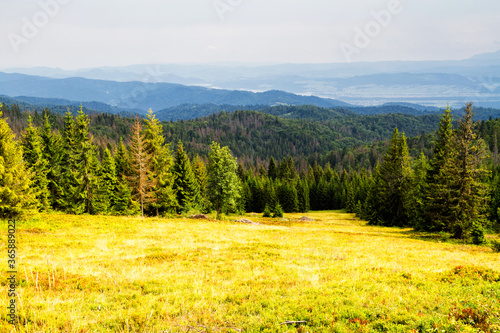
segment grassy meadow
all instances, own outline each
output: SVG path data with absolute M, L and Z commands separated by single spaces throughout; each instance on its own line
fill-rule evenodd
M 18 326 L 8 324 L 5 309 L 0 316 L 0 332 L 500 332 L 500 255 L 485 247 L 446 242 L 437 235 L 418 234 L 409 229 L 396 229 L 368 226 L 351 215 L 340 212 L 312 212 L 307 214 L 314 222 L 298 221 L 303 214 L 286 214 L 284 219 L 268 219 L 248 213 L 245 217 L 261 224 L 255 225 L 228 221 L 94 216 L 76 216 L 60 214 L 41 214 L 34 220 L 17 224 L 18 260 Z M 0 304 L 8 305 L 6 277 L 2 283 Z M 7 225 L 3 222 L 0 240 L 5 250 L 7 246 Z M 7 277 L 6 259 L 2 275 Z

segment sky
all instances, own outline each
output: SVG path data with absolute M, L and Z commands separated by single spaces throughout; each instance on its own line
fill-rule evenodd
M 321 63 L 400 60 L 446 60 L 465 59 L 477 54 L 500 50 L 500 1 L 494 0 L 211 0 L 0 0 L 0 68 L 48 66 L 69 69 L 159 63 L 163 64 L 184 63 Z

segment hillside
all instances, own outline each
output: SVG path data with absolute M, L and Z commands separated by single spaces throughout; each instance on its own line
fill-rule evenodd
M 257 93 L 246 91 L 215 89 L 193 86 L 186 86 L 178 84 L 150 82 L 122 82 L 77 78 L 55 79 L 51 78 L 18 74 L 9 74 L 0 72 L 0 94 L 11 96 L 28 96 L 55 99 L 63 99 L 78 102 L 96 102 L 108 104 L 116 108 L 132 110 L 140 109 L 145 113 L 149 109 L 160 110 L 188 103 L 192 104 L 241 105 L 270 105 L 287 104 L 296 105 L 309 104 L 324 107 L 347 106 L 348 104 L 340 101 L 310 96 L 302 96 L 275 90 Z
M 409 332 L 438 330 L 448 332 L 494 332 L 500 326 L 498 295 L 500 264 L 497 254 L 484 247 L 460 244 L 442 243 L 439 235 L 420 234 L 409 230 L 368 226 L 353 215 L 336 212 L 313 212 L 306 215 L 316 221 L 300 222 L 301 214 L 285 214 L 286 221 L 249 215 L 242 216 L 261 224 L 251 225 L 229 221 L 197 220 L 182 218 L 142 218 L 54 214 L 41 214 L 40 218 L 18 225 L 17 233 L 22 239 L 22 248 L 31 253 L 23 259 L 18 288 L 19 302 L 23 307 L 19 313 L 27 331 L 34 332 L 166 331 L 173 332 L 281 332 L 285 331 L 334 332 Z M 12 327 L 5 321 L 0 321 L 0 331 L 9 331 Z M 3 242 L 7 241 L 6 227 L 1 237 Z M 297 324 L 282 324 L 288 321 L 302 322 Z

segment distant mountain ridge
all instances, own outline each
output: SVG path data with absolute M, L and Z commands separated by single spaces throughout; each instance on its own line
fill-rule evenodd
M 451 106 L 459 108 L 466 102 L 472 101 L 478 106 L 500 108 L 500 51 L 476 55 L 468 59 L 444 61 L 398 61 L 310 64 L 278 64 L 270 65 L 248 64 L 151 64 L 67 70 L 40 67 L 8 69 L 8 73 L 20 73 L 58 78 L 83 77 L 89 79 L 108 80 L 124 82 L 166 83 L 249 92 L 284 91 L 294 94 L 312 96 L 343 101 L 350 104 L 368 106 L 394 102 L 404 102 L 437 107 Z M 221 101 L 183 101 L 176 104 L 225 104 L 227 100 Z M 237 105 L 249 104 L 247 100 L 228 104 Z M 163 105 L 161 109 L 169 108 L 175 105 Z M 253 100 L 250 104 L 260 104 L 260 101 Z M 286 104 L 319 104 L 317 103 L 293 103 Z M 141 96 L 141 87 L 136 91 Z M 235 93 L 234 98 L 241 97 Z
M 0 94 L 11 96 L 29 96 L 41 98 L 62 99 L 79 102 L 97 102 L 107 104 L 118 109 L 140 110 L 144 113 L 151 108 L 156 111 L 188 103 L 193 104 L 240 105 L 279 105 L 283 104 L 294 105 L 308 104 L 323 107 L 344 107 L 350 105 L 337 100 L 310 96 L 303 96 L 276 90 L 272 90 L 260 93 L 244 91 L 216 89 L 167 83 L 122 82 L 76 78 L 57 79 L 19 74 L 0 73 Z

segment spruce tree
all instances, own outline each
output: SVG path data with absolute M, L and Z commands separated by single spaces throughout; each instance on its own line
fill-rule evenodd
M 300 212 L 304 213 L 309 211 L 310 209 L 310 192 L 308 184 L 307 179 L 302 179 L 298 181 L 297 186 L 298 208 L 299 212 Z
M 44 157 L 42 151 L 42 140 L 38 132 L 38 128 L 33 127 L 32 120 L 30 114 L 28 122 L 29 125 L 22 139 L 23 155 L 24 160 L 31 173 L 33 184 L 33 190 L 36 194 L 38 201 L 40 210 L 46 210 L 50 208 L 50 194 L 48 186 L 49 182 L 47 176 L 49 169 L 49 162 Z
M 46 175 L 48 183 L 49 200 L 50 206 L 54 209 L 62 209 L 63 207 L 62 203 L 64 191 L 64 182 L 62 179 L 62 161 L 64 156 L 62 138 L 58 132 L 54 133 L 52 131 L 52 127 L 47 113 L 44 114 L 44 125 L 41 132 L 42 148 L 42 158 L 48 162 Z
M 273 157 L 271 157 L 268 168 L 268 177 L 273 180 L 275 180 L 276 179 L 278 175 L 278 171 L 277 168 L 276 163 Z
M 128 178 L 132 192 L 132 196 L 136 201 L 140 208 L 141 216 L 144 217 L 145 206 L 152 200 L 153 194 L 153 190 L 156 185 L 156 180 L 151 178 L 151 171 L 152 167 L 151 156 L 148 152 L 146 141 L 142 132 L 142 127 L 138 117 L 137 116 L 132 131 L 130 147 L 131 161 L 131 169 Z
M 114 212 L 114 205 L 115 205 L 118 182 L 116 174 L 116 168 L 114 159 L 109 149 L 105 149 L 103 159 L 97 174 L 97 181 L 93 203 L 93 211 L 97 213 L 109 214 Z
M 377 179 L 376 182 L 377 187 L 372 195 L 377 195 L 380 199 L 380 206 L 374 208 L 378 211 L 373 216 L 377 221 L 369 221 L 373 223 L 381 223 L 387 226 L 403 226 L 408 225 L 409 221 L 408 213 L 407 190 L 409 186 L 409 180 L 411 176 L 409 165 L 409 156 L 406 141 L 404 134 L 400 138 L 398 129 L 395 127 L 389 148 L 384 156 L 384 160 L 379 170 L 376 175 Z
M 151 172 L 150 177 L 156 184 L 154 188 L 151 203 L 152 209 L 158 216 L 160 212 L 164 213 L 176 209 L 178 205 L 176 196 L 173 189 L 173 175 L 172 171 L 173 159 L 169 144 L 165 146 L 164 141 L 163 128 L 161 124 L 150 109 L 147 115 L 143 131 L 147 150 L 151 157 Z
M 14 139 L 14 135 L 6 120 L 2 118 L 2 109 L 3 105 L 0 102 L 0 219 L 6 219 L 19 218 L 36 210 L 37 202 L 32 186 L 32 180 L 29 172 L 23 158 L 22 148 L 17 143 Z
M 455 238 L 464 238 L 470 234 L 474 228 L 476 233 L 480 233 L 483 228 L 488 201 L 488 187 L 485 181 L 489 173 L 483 166 L 486 155 L 486 150 L 484 141 L 477 138 L 477 134 L 474 131 L 476 124 L 473 120 L 474 112 L 471 102 L 465 106 L 465 113 L 459 122 L 455 139 L 455 143 L 457 151 L 457 169 L 458 173 L 456 178 L 457 200 L 457 205 L 452 207 L 454 219 L 449 227 Z M 480 236 L 474 235 L 475 238 L 480 239 Z
M 454 135 L 452 125 L 452 119 L 451 110 L 448 106 L 441 117 L 435 145 L 434 152 L 427 178 L 426 205 L 425 223 L 421 225 L 421 229 L 429 231 L 443 231 L 448 229 L 452 225 L 455 218 L 451 207 L 457 206 L 456 177 L 458 173 L 456 156 L 457 154 L 454 142 Z
M 209 203 L 206 191 L 208 179 L 208 175 L 207 173 L 206 166 L 202 158 L 197 154 L 193 160 L 192 168 L 200 191 L 200 202 L 204 208 L 208 208 Z
M 427 209 L 426 204 L 426 193 L 428 193 L 427 175 L 430 167 L 429 161 L 422 151 L 419 158 L 415 164 L 413 174 L 410 181 L 410 185 L 408 191 L 408 212 L 410 225 L 419 230 L 426 230 L 426 213 Z
M 217 213 L 217 219 L 220 219 L 220 216 L 223 211 L 225 212 L 235 207 L 238 199 L 241 195 L 241 186 L 240 181 L 236 173 L 237 169 L 237 163 L 236 158 L 232 157 L 228 147 L 221 148 L 219 144 L 213 141 L 210 146 L 211 150 L 209 154 L 207 170 L 208 172 L 208 183 L 207 185 L 209 198 Z
M 173 168 L 174 179 L 173 188 L 176 193 L 177 201 L 179 204 L 179 212 L 183 212 L 188 211 L 200 203 L 196 200 L 199 198 L 199 186 L 192 169 L 191 163 L 189 158 L 184 150 L 182 142 L 179 141 L 175 155 L 175 158 Z

